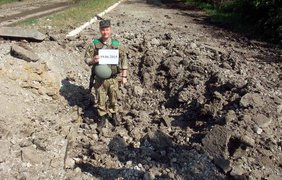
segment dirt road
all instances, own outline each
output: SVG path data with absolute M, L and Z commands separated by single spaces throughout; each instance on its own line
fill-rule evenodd
M 194 179 L 281 179 L 281 113 L 282 109 L 281 74 L 281 51 L 273 49 L 266 43 L 258 42 L 210 24 L 204 14 L 188 7 L 170 8 L 156 1 L 127 0 L 104 17 L 112 20 L 114 35 L 128 50 L 127 54 L 130 65 L 129 82 L 127 86 L 121 87 L 119 94 L 120 117 L 121 126 L 115 127 L 108 121 L 102 133 L 99 137 L 96 130 L 97 116 L 91 104 L 91 97 L 87 92 L 90 69 L 82 62 L 87 40 L 99 37 L 97 24 L 82 32 L 78 37 L 67 39 L 59 32 L 49 32 L 51 38 L 41 43 L 23 42 L 0 40 L 0 93 L 0 136 L 1 140 L 0 153 L 0 176 L 5 179 L 36 178 L 61 179 Z M 39 62 L 32 63 L 21 60 L 10 55 L 10 46 L 17 44 L 37 54 L 40 58 Z
M 9 4 L 5 4 L 0 6 L 0 26 L 4 26 L 11 25 L 19 21 L 25 20 L 29 18 L 36 18 L 41 17 L 45 15 L 51 14 L 55 12 L 60 11 L 70 6 L 71 5 L 70 1 L 66 0 L 61 1 L 55 0 L 50 1 L 44 0 L 39 0 L 33 1 L 29 0 L 27 1 L 23 1 Z

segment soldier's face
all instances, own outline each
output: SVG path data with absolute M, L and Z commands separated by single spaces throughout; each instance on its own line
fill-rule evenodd
M 100 32 L 103 39 L 108 39 L 111 35 L 112 32 L 111 27 L 108 27 L 104 28 L 100 28 Z

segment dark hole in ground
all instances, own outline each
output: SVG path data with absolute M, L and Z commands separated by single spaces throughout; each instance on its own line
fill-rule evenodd
M 233 156 L 237 149 L 241 147 L 240 146 L 241 144 L 239 139 L 237 138 L 230 138 L 229 142 L 228 143 L 228 151 L 231 157 L 232 156 Z

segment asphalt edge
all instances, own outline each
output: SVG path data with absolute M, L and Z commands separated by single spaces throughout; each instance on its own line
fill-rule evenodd
M 94 17 L 89 21 L 83 24 L 82 26 L 78 27 L 67 34 L 66 37 L 70 37 L 74 36 L 78 34 L 83 30 L 88 27 L 92 24 L 98 20 L 96 16 Z M 97 15 L 101 17 L 104 16 L 104 15 L 112 10 L 125 0 L 120 0 L 120 1 L 109 7 L 105 10 L 102 12 L 98 14 Z

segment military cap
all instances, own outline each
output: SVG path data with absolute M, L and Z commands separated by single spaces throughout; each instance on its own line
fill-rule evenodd
M 110 20 L 103 20 L 99 22 L 99 24 L 100 28 L 104 28 L 112 26 L 111 25 Z

